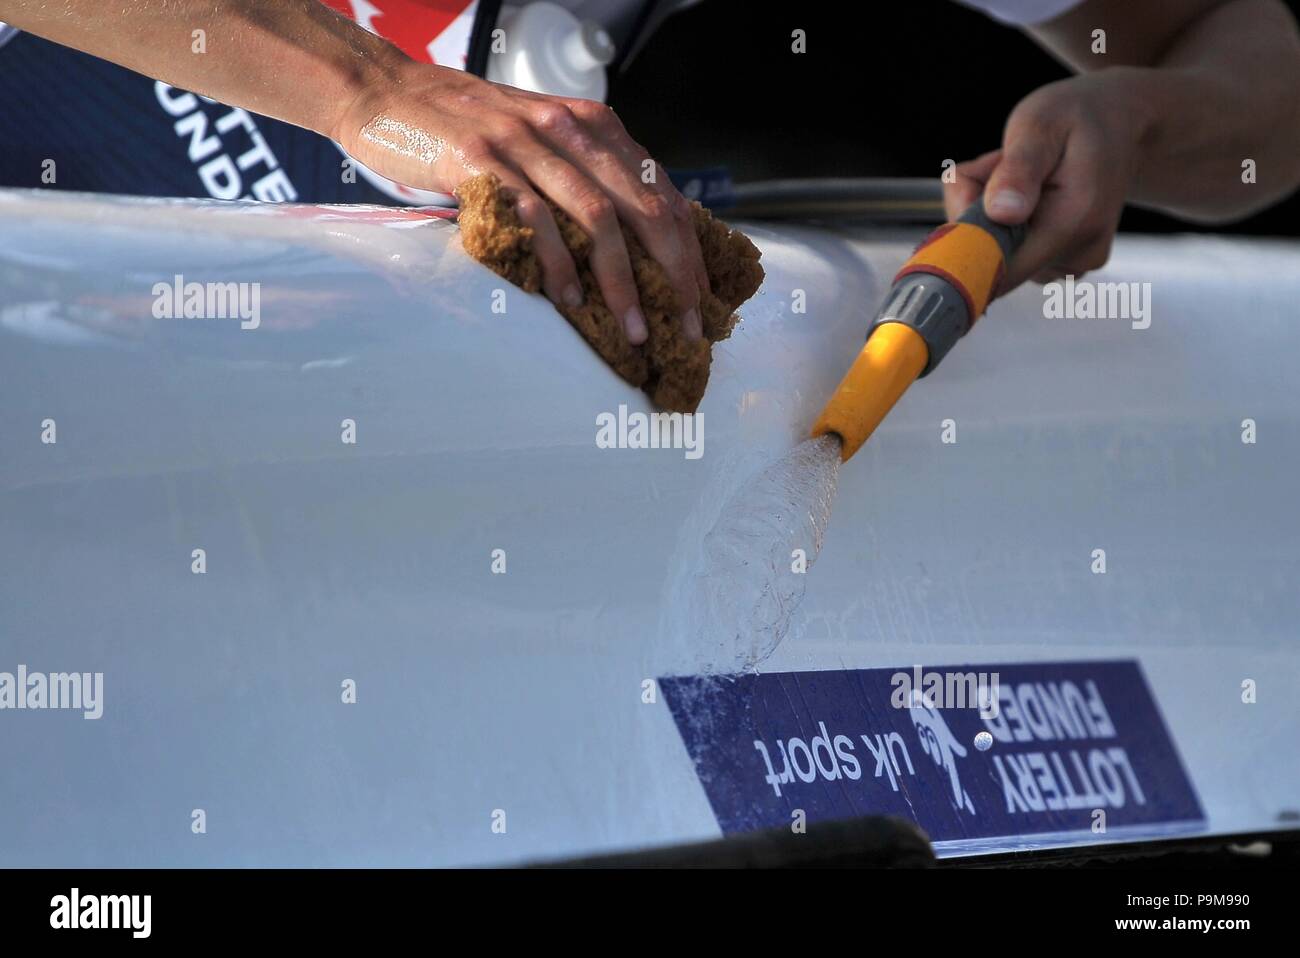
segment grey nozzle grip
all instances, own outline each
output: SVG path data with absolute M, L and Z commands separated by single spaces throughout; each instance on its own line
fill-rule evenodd
M 1008 261 L 1023 242 L 1027 229 L 1025 224 L 1007 225 L 993 221 L 985 210 L 982 197 L 967 208 L 958 218 L 958 222 L 968 223 L 979 227 L 994 237 L 1002 251 L 1004 260 Z
M 868 332 L 868 338 L 877 327 L 889 323 L 900 323 L 916 330 L 925 341 L 928 352 L 927 364 L 919 375 L 923 377 L 933 371 L 951 348 L 970 328 L 978 317 L 970 315 L 969 303 L 965 293 L 960 291 L 940 272 L 922 269 L 897 278 Z M 1005 264 L 1024 241 L 1026 230 L 1025 224 L 1008 225 L 995 222 L 986 214 L 982 197 L 963 212 L 957 221 L 979 227 L 993 237 L 999 246 Z

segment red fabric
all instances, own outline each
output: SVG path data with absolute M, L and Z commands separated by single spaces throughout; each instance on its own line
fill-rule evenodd
M 471 5 L 474 0 L 319 0 L 327 5 L 387 39 L 412 58 L 425 63 L 433 62 L 429 52 L 429 45 Z

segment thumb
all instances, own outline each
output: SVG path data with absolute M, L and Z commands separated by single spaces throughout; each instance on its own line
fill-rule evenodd
M 995 221 L 1010 225 L 1027 222 L 1036 207 L 1045 182 L 1057 165 L 1063 154 L 1067 135 L 1067 127 L 1031 109 L 1024 109 L 1024 103 L 1011 113 L 1006 127 L 1001 159 L 990 175 L 983 194 L 986 212 Z

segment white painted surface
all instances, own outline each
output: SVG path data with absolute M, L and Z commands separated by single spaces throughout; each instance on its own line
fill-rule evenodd
M 860 344 L 867 320 L 917 235 L 842 237 L 807 229 L 752 227 L 769 276 L 732 339 L 718 348 L 705 413 L 705 456 L 595 448 L 595 415 L 646 402 L 607 370 L 545 302 L 509 288 L 505 316 L 489 310 L 498 279 L 463 256 L 451 225 L 385 213 L 0 192 L 0 670 L 104 671 L 104 718 L 90 722 L 71 712 L 0 711 L 0 865 L 339 865 L 509 862 L 714 837 L 718 829 L 665 705 L 641 705 L 642 679 L 706 668 L 709 653 L 684 641 L 669 605 L 720 502 L 741 480 L 802 435 Z M 1115 657 L 1140 659 L 1216 832 L 1279 827 L 1279 813 L 1300 809 L 1296 470 L 1300 448 L 1294 365 L 1300 338 L 1300 250 L 1293 244 L 1200 239 L 1123 238 L 1104 277 L 1152 282 L 1155 317 L 1144 332 L 1118 321 L 1044 320 L 1034 287 L 1001 301 L 933 376 L 913 389 L 842 475 L 835 515 L 790 636 L 764 667 L 772 671 Z M 188 280 L 262 282 L 262 327 L 244 331 L 235 320 L 153 320 L 151 286 L 179 272 Z M 1260 681 L 1259 704 L 1240 704 L 1241 679 Z M 1089 573 L 1090 551 L 1107 549 L 1108 575 Z M 207 549 L 208 574 L 190 574 L 191 549 Z M 358 444 L 340 443 L 341 419 L 357 420 Z M 944 418 L 958 420 L 958 444 L 939 443 Z M 1239 442 L 1245 417 L 1259 422 L 1257 445 Z M 44 418 L 58 421 L 58 444 L 40 444 Z M 494 548 L 507 550 L 508 574 L 489 573 Z M 357 681 L 358 704 L 340 704 L 340 682 Z M 789 311 L 794 288 L 809 292 L 807 315 Z M 208 834 L 190 834 L 193 808 L 207 811 Z M 507 811 L 507 834 L 491 833 L 493 809 Z

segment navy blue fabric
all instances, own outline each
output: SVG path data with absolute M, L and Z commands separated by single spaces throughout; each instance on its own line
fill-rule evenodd
M 240 157 L 248 157 L 248 169 L 239 171 L 239 195 L 246 198 L 260 181 L 263 193 L 282 193 L 285 176 L 299 202 L 399 204 L 357 172 L 354 183 L 343 182 L 343 155 L 332 142 L 312 132 L 252 113 L 231 118 L 231 108 L 199 100 L 183 115 L 172 116 L 160 102 L 154 81 L 108 62 L 21 32 L 0 48 L 0 185 L 157 196 L 202 197 L 211 195 L 198 171 L 207 163 L 238 170 Z M 54 183 L 42 182 L 47 160 L 54 160 Z M 213 150 L 196 161 L 189 155 L 197 131 L 199 152 Z M 259 155 L 257 135 L 261 136 L 273 160 Z M 185 117 L 197 109 L 206 114 L 206 123 Z M 181 91 L 168 91 L 174 102 L 185 105 Z M 227 118 L 224 133 L 215 128 L 223 117 Z M 234 185 L 228 178 L 220 182 L 228 188 Z M 178 133 L 177 123 L 190 123 Z

